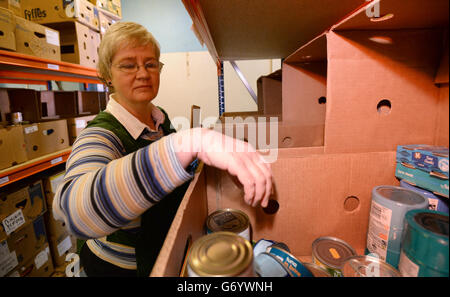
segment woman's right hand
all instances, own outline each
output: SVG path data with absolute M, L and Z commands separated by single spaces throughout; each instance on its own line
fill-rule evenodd
M 272 172 L 269 163 L 265 162 L 262 156 L 256 151 L 252 145 L 240 140 L 230 137 L 218 132 L 204 128 L 196 128 L 185 130 L 172 134 L 174 149 L 179 160 L 185 169 L 191 162 L 197 158 L 209 166 L 213 166 L 219 169 L 228 171 L 231 175 L 236 176 L 244 188 L 244 199 L 247 204 L 254 207 L 260 205 L 267 208 L 269 197 L 272 191 Z

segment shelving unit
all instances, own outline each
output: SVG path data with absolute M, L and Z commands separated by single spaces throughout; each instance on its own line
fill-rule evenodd
M 87 84 L 100 84 L 101 82 L 98 77 L 95 69 L 90 68 L 75 64 L 59 61 L 50 60 L 19 53 L 2 50 L 0 50 L 0 83 L 17 84 L 24 84 L 49 85 L 49 81 L 60 81 L 77 82 Z M 65 162 L 70 154 L 72 148 L 70 148 L 60 151 L 10 167 L 0 171 L 0 189 L 16 181 L 20 180 L 58 165 Z

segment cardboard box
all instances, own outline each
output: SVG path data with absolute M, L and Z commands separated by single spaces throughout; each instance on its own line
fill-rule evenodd
M 42 181 L 40 181 L 12 192 L 1 191 L 0 196 L 0 241 L 2 241 L 15 232 L 26 226 L 40 216 L 47 210 Z
M 20 126 L 9 126 L 4 128 L 0 128 L 0 170 L 6 168 L 22 163 L 28 160 L 26 150 L 25 142 L 22 129 Z
M 60 32 L 61 52 L 61 57 L 62 61 L 73 63 L 92 68 L 96 68 L 98 60 L 98 49 L 100 42 L 100 34 L 87 26 L 77 22 L 64 22 L 66 23 L 48 24 L 48 26 Z
M 63 234 L 62 233 L 57 236 L 49 236 L 49 242 L 50 250 L 53 263 L 57 266 L 61 266 L 67 263 L 66 258 L 68 254 L 77 252 L 77 239 L 72 235 L 67 232 Z
M 365 249 L 371 201 L 371 190 L 377 185 L 399 185 L 394 175 L 395 165 L 395 151 L 367 153 L 329 154 L 321 153 L 314 148 L 291 148 L 279 150 L 278 160 L 271 164 L 274 177 L 274 194 L 269 198 L 279 205 L 278 211 L 273 214 L 266 214 L 261 207 L 253 208 L 244 203 L 242 186 L 238 186 L 229 174 L 206 166 L 198 173 L 189 187 L 179 208 L 150 276 L 178 276 L 181 266 L 187 240 L 190 235 L 193 241 L 205 234 L 205 223 L 207 215 L 220 208 L 231 208 L 243 210 L 249 217 L 252 226 L 253 240 L 257 241 L 262 238 L 283 242 L 288 245 L 293 255 L 306 262 L 311 262 L 312 250 L 312 242 L 320 236 L 334 236 L 348 242 L 359 254 L 363 254 Z
M 121 19 L 120 17 L 110 13 L 106 12 L 102 9 L 99 9 L 99 15 L 100 31 L 100 35 L 103 36 L 106 32 L 109 27 L 113 24 Z
M 60 41 L 59 32 L 50 28 L 16 16 L 15 38 L 16 40 L 16 51 L 22 53 L 42 58 L 60 61 L 61 60 L 60 47 Z
M 102 111 L 106 109 L 107 104 L 109 100 L 109 94 L 106 92 L 99 92 L 100 109 L 100 111 Z
M 41 119 L 53 119 L 71 117 L 78 115 L 77 100 L 77 91 L 39 91 L 39 97 L 41 104 Z
M 120 20 L 122 16 L 121 5 L 121 1 L 119 0 L 88 0 L 92 3 L 97 7 L 103 10 L 108 12 L 113 15 L 119 17 Z
M 78 102 L 78 115 L 82 115 L 97 114 L 100 112 L 100 103 L 99 92 L 95 91 L 79 91 L 77 92 Z
M 423 170 L 429 174 L 448 180 L 449 174 L 449 148 L 447 147 L 419 144 L 417 145 L 399 145 L 397 148 L 396 162 L 412 168 Z
M 69 137 L 70 145 L 72 145 L 81 132 L 87 125 L 88 123 L 96 117 L 96 115 L 88 115 L 90 116 L 85 116 L 72 118 L 68 118 L 67 121 Z
M 419 169 L 412 167 L 408 167 L 401 163 L 396 163 L 395 176 L 401 179 L 406 181 L 411 184 L 416 186 L 430 191 L 435 194 L 443 196 L 449 198 L 449 180 L 441 178 Z
M 23 125 L 23 130 L 28 158 L 31 159 L 37 158 L 69 147 L 69 143 L 67 127 L 67 121 L 64 119 L 60 120 Z
M 89 27 L 98 32 L 99 30 L 99 23 L 98 10 L 93 4 L 86 0 L 48 0 L 44 1 L 26 0 L 21 0 L 21 4 L 23 12 L 22 18 L 23 17 L 28 20 L 41 24 L 46 24 L 44 25 L 55 23 L 75 21 L 79 22 Z
M 0 0 L 0 8 L 4 8 L 10 10 L 14 15 L 18 16 L 22 16 L 21 6 L 20 4 L 20 0 Z
M 258 112 L 265 115 L 277 115 L 282 114 L 282 72 L 283 71 L 279 70 L 267 76 L 261 76 L 257 81 Z
M 58 187 L 62 182 L 64 177 L 65 171 L 64 171 L 57 173 L 43 179 L 43 183 L 45 196 L 46 198 L 47 208 L 50 209 L 52 208 L 53 199 L 55 194 Z
M 0 7 L 0 49 L 4 49 L 14 51 L 16 50 L 15 29 L 15 19 L 14 15 L 10 10 Z
M 30 224 L 10 235 L 7 239 L 0 243 L 1 255 L 0 264 L 0 277 L 4 276 L 17 266 L 19 267 L 35 257 L 39 252 L 45 249 L 48 249 L 48 245 L 44 221 L 42 216 L 37 218 Z
M 27 262 L 22 265 L 20 265 L 9 274 L 6 276 L 11 277 L 49 277 L 53 274 L 54 270 L 54 266 L 51 258 L 48 243 L 42 249 L 38 251 L 34 257 Z
M 7 117 L 9 116 L 10 110 L 10 105 L 9 96 L 7 90 L 8 89 L 1 89 L 0 87 L 0 126 L 5 126 L 9 124 Z

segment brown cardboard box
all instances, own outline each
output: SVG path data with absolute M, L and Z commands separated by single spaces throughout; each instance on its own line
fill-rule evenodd
M 98 32 L 99 28 L 98 10 L 93 4 L 86 0 L 71 0 L 67 1 L 55 0 L 38 1 L 32 0 L 21 0 L 21 4 L 23 13 L 22 17 L 28 20 L 41 24 L 48 24 L 72 21 L 80 22 Z
M 2 258 L 0 262 L 0 277 L 4 276 L 17 266 L 19 267 L 35 257 L 40 252 L 45 249 L 48 249 L 48 244 L 44 221 L 42 216 L 40 216 L 31 223 L 27 225 L 23 228 L 9 235 L 7 239 L 0 243 L 2 251 L 0 254 Z
M 71 146 L 81 132 L 87 125 L 89 121 L 93 120 L 96 116 L 97 115 L 88 115 L 90 116 L 85 116 L 72 118 L 68 118 L 67 121 L 70 144 Z
M 15 29 L 15 19 L 14 15 L 10 10 L 0 7 L 0 49 L 5 49 L 14 51 L 16 50 Z
M 73 63 L 92 68 L 95 68 L 98 61 L 98 47 L 100 43 L 100 34 L 85 25 L 78 22 L 66 22 L 62 23 L 48 24 L 48 26 L 60 32 L 61 52 L 61 57 L 62 61 Z
M 100 103 L 99 92 L 95 91 L 79 91 L 77 92 L 78 98 L 78 115 L 82 115 L 97 114 L 100 112 Z
M 54 266 L 50 254 L 48 243 L 46 243 L 44 247 L 36 253 L 34 257 L 27 262 L 22 265 L 20 265 L 9 274 L 6 276 L 11 277 L 49 277 L 53 274 L 54 270 Z
M 43 183 L 45 196 L 46 198 L 47 208 L 50 209 L 52 208 L 53 199 L 56 192 L 57 188 L 61 183 L 62 182 L 64 177 L 65 171 L 60 172 L 52 175 L 43 179 Z
M 0 170 L 18 164 L 22 163 L 28 160 L 26 152 L 25 143 L 23 134 L 21 126 L 8 126 L 4 128 L 0 128 Z
M 42 119 L 63 118 L 76 116 L 78 114 L 77 103 L 77 91 L 39 91 L 39 96 L 41 104 L 41 109 Z
M 21 6 L 20 4 L 20 0 L 0 0 L 0 8 L 4 8 L 10 10 L 14 15 L 18 16 L 22 16 Z
M 61 266 L 66 264 L 66 258 L 68 254 L 77 252 L 77 239 L 66 231 L 66 233 L 62 233 L 57 236 L 50 236 L 48 240 L 49 240 L 49 244 L 51 253 L 52 260 L 55 266 Z
M 261 76 L 257 81 L 258 112 L 262 114 L 269 115 L 275 115 L 282 114 L 282 72 L 283 71 L 279 70 L 275 72 L 266 76 Z
M 69 143 L 67 127 L 67 122 L 64 118 L 63 120 L 59 120 L 46 122 L 36 123 L 22 126 L 25 139 L 28 159 L 32 159 L 61 150 L 69 147 Z
M 120 20 L 120 17 L 110 13 L 105 12 L 103 9 L 99 9 L 99 15 L 100 29 L 100 33 L 102 37 L 106 32 L 109 27 L 116 22 Z
M 121 5 L 121 1 L 119 0 L 88 0 L 92 3 L 97 7 L 105 11 L 106 11 L 114 16 L 119 17 L 120 20 L 122 16 Z
M 7 90 L 8 89 L 1 89 L 0 87 L 0 126 L 5 126 L 9 124 L 7 117 L 10 112 L 10 105 L 9 96 Z
M 37 122 L 42 119 L 41 112 L 41 105 L 39 96 L 39 92 L 32 89 L 6 89 L 9 97 L 9 112 L 21 112 L 24 121 Z
M 24 227 L 43 214 L 47 210 L 42 181 L 38 181 L 23 188 L 12 192 L 2 191 L 0 195 L 0 241 L 4 240 L 10 235 Z
M 42 58 L 60 61 L 61 60 L 60 47 L 60 41 L 59 32 L 50 28 L 16 16 L 15 39 L 16 37 L 16 51 L 22 53 Z

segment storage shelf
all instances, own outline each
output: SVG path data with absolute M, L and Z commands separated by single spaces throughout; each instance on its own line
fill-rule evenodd
M 50 80 L 61 81 L 65 81 L 99 84 L 102 83 L 98 77 L 96 69 L 90 68 L 76 64 L 40 58 L 28 55 L 4 50 L 0 50 L 0 83 L 21 83 L 28 84 L 32 83 L 43 84 Z
M 5 186 L 9 184 L 33 175 L 58 165 L 64 163 L 68 158 L 71 152 L 72 148 L 71 147 L 66 149 L 55 152 L 23 163 L 1 170 L 0 171 L 0 189 Z

